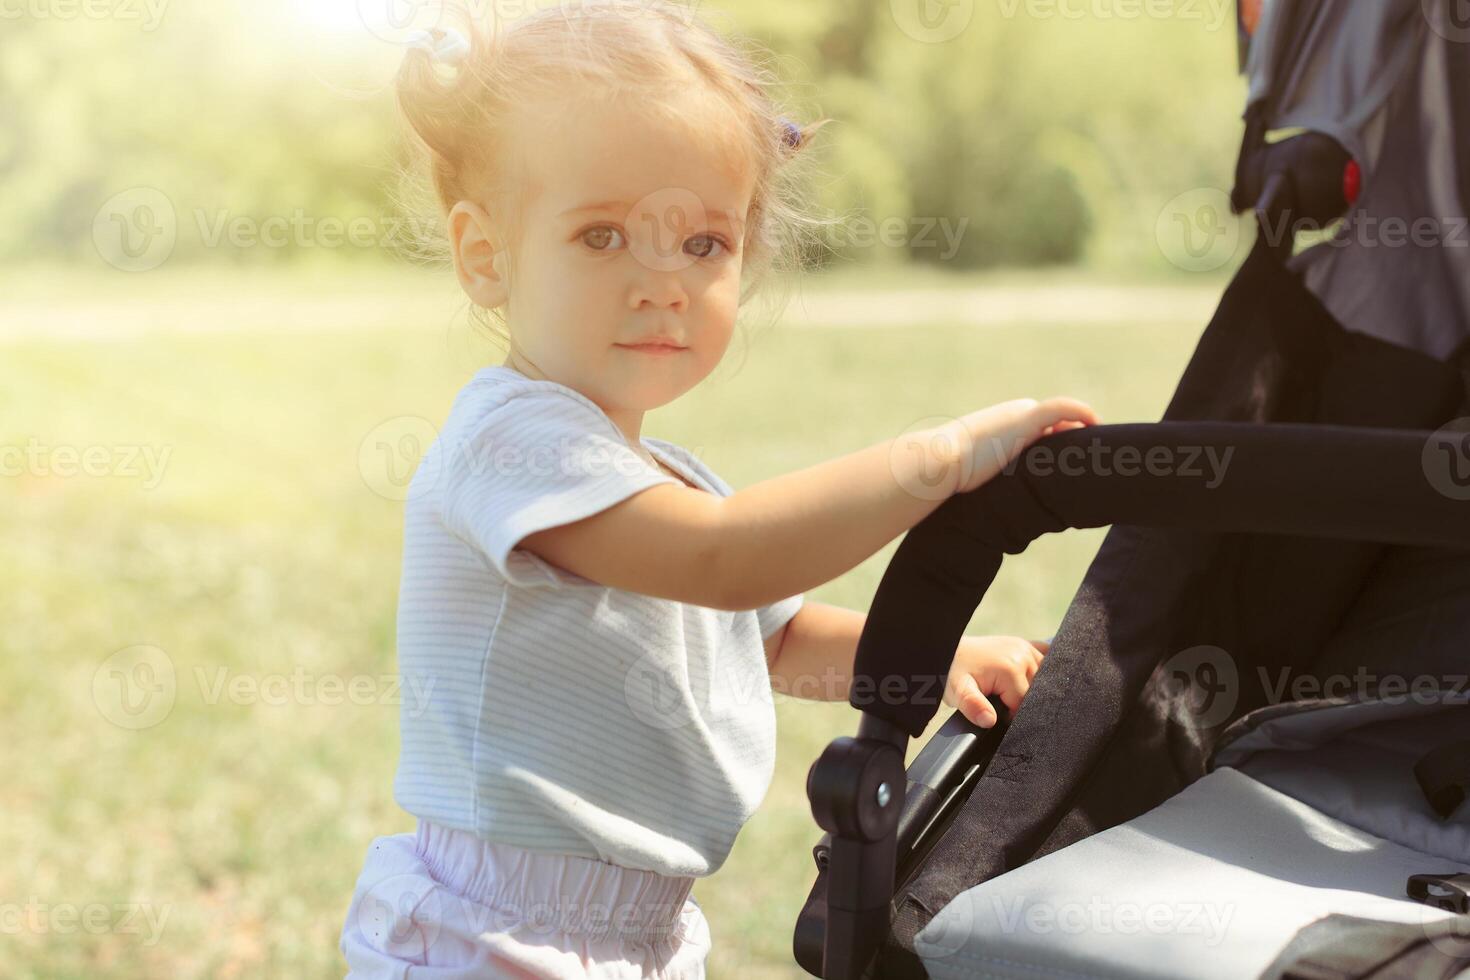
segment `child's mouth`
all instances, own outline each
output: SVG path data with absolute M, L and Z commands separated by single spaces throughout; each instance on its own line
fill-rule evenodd
M 630 345 L 618 344 L 617 346 L 627 350 L 656 355 L 669 355 L 683 351 L 687 348 L 666 344 L 646 344 Z

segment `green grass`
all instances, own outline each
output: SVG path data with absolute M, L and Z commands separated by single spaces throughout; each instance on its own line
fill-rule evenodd
M 359 460 L 365 438 L 386 421 L 416 416 L 438 424 L 465 378 L 500 355 L 461 326 L 447 329 L 434 316 L 389 327 L 328 323 L 313 331 L 275 329 L 76 340 L 0 339 L 0 447 L 104 447 L 117 467 L 127 446 L 168 453 L 162 475 L 60 475 L 31 466 L 2 477 L 0 596 L 0 701 L 10 748 L 0 803 L 0 900 L 8 914 L 0 975 L 19 978 L 342 976 L 336 937 L 370 838 L 413 828 L 390 794 L 397 753 L 396 711 L 380 678 L 394 671 L 394 615 L 401 543 L 401 504 L 370 489 L 384 478 Z M 1068 393 L 1089 400 L 1109 423 L 1157 419 L 1203 325 L 973 327 L 936 324 L 898 329 L 792 329 L 763 332 L 743 360 L 739 349 L 698 390 L 649 416 L 643 432 L 690 446 L 737 488 L 888 438 L 930 416 L 955 415 L 1014 397 Z M 830 739 L 856 728 L 849 706 L 778 699 L 779 768 L 762 809 L 744 829 L 727 864 L 695 887 L 715 934 L 712 978 L 802 977 L 790 959 L 791 927 L 815 875 L 809 849 L 819 835 L 803 796 L 807 767 Z M 970 627 L 973 633 L 1051 634 L 1104 532 L 1050 536 L 1010 561 Z M 161 649 L 174 670 L 176 696 L 167 715 L 137 729 L 117 700 L 113 653 L 141 644 Z M 846 575 L 808 593 L 810 599 L 866 609 L 893 544 Z M 358 677 L 367 686 L 355 703 L 333 703 L 313 679 Z M 284 702 L 250 695 L 261 684 L 281 683 Z M 129 303 L 157 302 L 159 293 L 130 284 Z M 306 697 L 291 693 L 292 676 L 304 677 Z M 218 681 L 247 685 L 214 697 Z

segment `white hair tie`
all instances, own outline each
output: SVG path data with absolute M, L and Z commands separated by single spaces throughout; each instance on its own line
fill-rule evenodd
M 428 31 L 417 31 L 410 35 L 407 40 L 410 46 L 428 51 L 434 60 L 453 65 L 463 62 L 470 52 L 470 44 L 463 34 L 453 28 L 436 28 Z

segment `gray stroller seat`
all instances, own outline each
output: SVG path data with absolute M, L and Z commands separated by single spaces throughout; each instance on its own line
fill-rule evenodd
M 1449 821 L 1434 813 L 1412 774 L 1425 746 L 1470 739 L 1470 695 L 1424 693 L 1421 699 L 1301 702 L 1240 720 L 1217 746 L 1209 773 L 1152 810 L 958 894 L 916 937 L 915 947 L 931 977 L 1080 978 L 1246 978 L 1272 974 L 1301 955 L 1280 956 L 1311 923 L 1333 914 L 1418 926 L 1464 918 L 1406 897 L 1405 881 L 1422 873 L 1470 873 L 1470 808 Z M 1440 942 L 1470 944 L 1470 927 Z

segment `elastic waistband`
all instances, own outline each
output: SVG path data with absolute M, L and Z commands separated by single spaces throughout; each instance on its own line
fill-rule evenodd
M 414 850 L 426 863 L 434 879 L 469 900 L 506 914 L 535 928 L 598 936 L 615 934 L 623 938 L 653 940 L 669 938 L 679 923 L 680 915 L 696 879 L 692 877 L 671 877 L 647 870 L 633 869 L 575 855 L 544 853 L 483 839 L 470 832 L 419 820 Z

